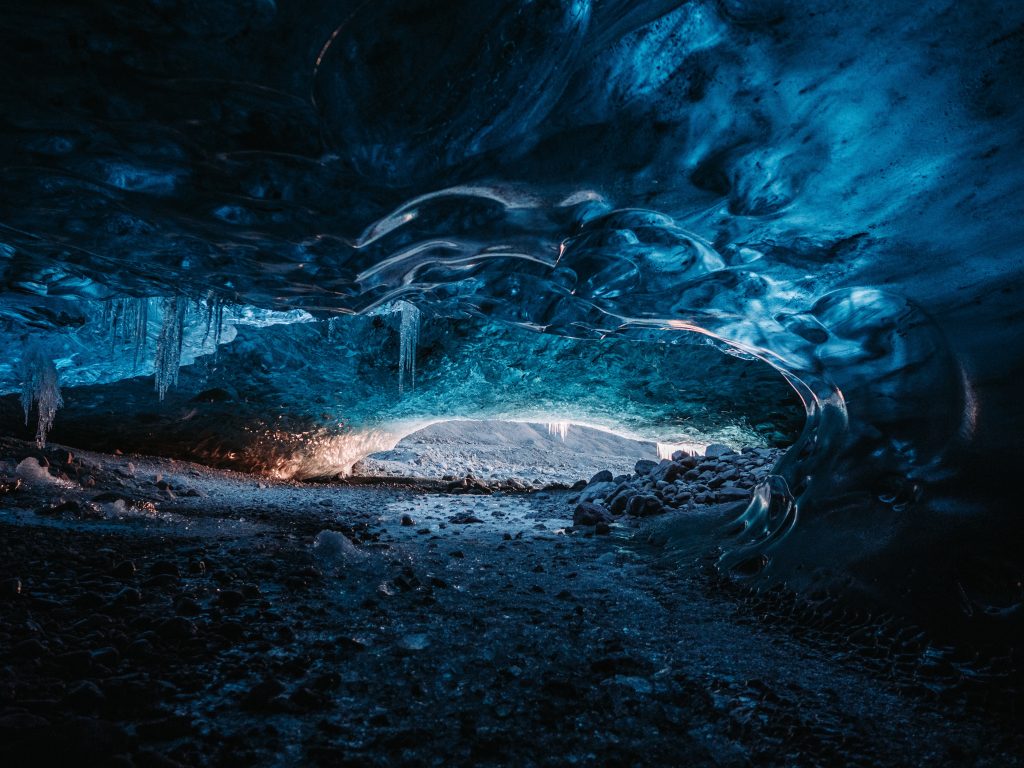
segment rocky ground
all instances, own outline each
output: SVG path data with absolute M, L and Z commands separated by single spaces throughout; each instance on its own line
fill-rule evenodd
M 670 459 L 663 459 L 659 462 L 644 459 L 635 463 L 634 473 L 615 476 L 608 469 L 598 473 L 569 501 L 578 503 L 573 517 L 576 524 L 608 525 L 620 517 L 622 521 L 659 515 L 678 510 L 694 510 L 698 505 L 742 503 L 748 500 L 755 485 L 766 477 L 783 453 L 781 449 L 753 448 L 737 452 L 724 445 L 714 444 L 707 447 L 703 456 L 676 451 Z
M 578 491 L 442 493 L 434 486 L 357 486 L 280 483 L 173 461 L 79 453 L 0 440 L 0 484 L 0 764 L 128 766 L 641 765 L 1022 765 L 1018 698 L 998 667 L 969 659 L 890 619 L 886 626 L 776 592 L 755 596 L 717 578 L 702 557 L 671 559 L 631 535 L 645 520 L 648 504 L 631 512 L 632 498 L 658 498 L 667 514 L 715 524 L 735 513 L 735 504 L 717 504 L 722 487 L 746 488 L 772 457 L 750 452 L 707 460 L 683 456 L 610 481 L 602 476 Z M 598 506 L 612 515 L 605 527 L 574 525 L 571 516 L 581 502 Z M 621 495 L 629 497 L 621 514 L 613 514 Z
M 355 464 L 353 471 L 356 475 L 378 477 L 410 477 L 440 479 L 471 475 L 489 484 L 516 482 L 521 488 L 539 488 L 556 483 L 570 485 L 582 478 L 587 479 L 602 470 L 612 470 L 617 474 L 630 471 L 638 459 L 658 459 L 658 448 L 655 443 L 631 439 L 608 431 L 576 424 L 549 425 L 538 423 L 491 420 L 452 420 L 431 425 L 401 439 L 394 449 L 370 455 Z

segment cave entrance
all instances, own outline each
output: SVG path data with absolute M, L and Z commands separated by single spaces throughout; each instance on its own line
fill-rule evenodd
M 359 477 L 393 477 L 451 480 L 472 476 L 486 482 L 516 481 L 528 487 L 545 487 L 558 484 L 569 485 L 588 479 L 598 472 L 608 470 L 617 475 L 632 473 L 637 461 L 666 459 L 674 450 L 703 451 L 702 443 L 668 444 L 655 442 L 604 427 L 567 421 L 543 421 L 488 419 L 456 419 L 435 422 L 402 437 L 393 449 L 370 454 L 353 465 L 352 474 Z

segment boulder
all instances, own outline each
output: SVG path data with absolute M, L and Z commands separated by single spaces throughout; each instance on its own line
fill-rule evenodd
M 635 474 L 640 475 L 648 474 L 658 466 L 658 462 L 646 459 L 642 459 L 637 461 L 634 468 Z
M 579 526 L 592 526 L 602 523 L 607 523 L 613 520 L 612 514 L 602 506 L 588 502 L 584 502 L 577 505 L 573 514 L 573 524 Z
M 711 443 L 705 450 L 705 457 L 712 458 L 719 458 L 723 456 L 731 455 L 735 453 L 730 447 L 723 444 Z

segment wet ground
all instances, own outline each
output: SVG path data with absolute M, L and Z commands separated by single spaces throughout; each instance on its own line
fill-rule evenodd
M 457 496 L 411 487 L 279 484 L 175 461 L 51 453 L 51 467 L 0 498 L 0 763 L 6 766 L 66 764 L 114 766 L 635 765 L 1021 765 L 1020 712 L 995 681 L 957 686 L 972 671 L 942 659 L 943 674 L 927 675 L 928 640 L 906 636 L 901 648 L 917 645 L 913 662 L 893 663 L 875 639 L 875 658 L 839 622 L 721 584 L 700 556 L 665 559 L 661 550 L 636 542 L 634 530 L 614 525 L 609 536 L 573 528 L 569 491 Z M 694 514 L 711 521 L 729 511 L 713 505 Z

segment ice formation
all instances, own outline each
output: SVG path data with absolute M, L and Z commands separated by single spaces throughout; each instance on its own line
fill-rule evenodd
M 553 435 L 557 435 L 564 441 L 566 438 L 571 423 L 567 421 L 558 421 L 556 422 L 547 422 L 547 426 L 548 434 Z
M 155 387 L 162 401 L 171 385 L 177 384 L 182 352 L 185 322 L 189 303 L 183 297 L 172 297 L 161 301 L 161 324 L 157 340 L 154 364 L 155 376 Z
M 415 389 L 416 364 L 416 355 L 420 323 L 420 311 L 416 306 L 407 301 L 398 301 L 395 306 L 400 315 L 400 346 L 399 393 L 404 393 L 404 382 L 407 375 L 408 377 L 410 388 Z
M 47 434 L 52 426 L 57 412 L 63 404 L 59 383 L 59 373 L 53 360 L 39 347 L 31 347 L 21 359 L 21 375 L 22 379 L 20 400 L 24 413 L 25 424 L 28 425 L 31 409 L 34 403 L 37 410 L 37 423 L 35 437 L 37 445 L 41 448 L 45 443 Z
M 155 373 L 157 393 L 171 402 L 179 368 L 218 347 L 188 298 L 217 296 L 238 310 L 296 321 L 246 337 L 240 379 L 218 393 L 222 419 L 239 418 L 252 438 L 205 442 L 212 457 L 245 456 L 268 433 L 315 431 L 326 440 L 328 420 L 371 429 L 370 404 L 393 419 L 499 415 L 497 387 L 519 417 L 530 417 L 516 391 L 530 391 L 537 420 L 564 407 L 565 390 L 587 401 L 589 389 L 607 398 L 605 413 L 644 423 L 641 402 L 653 409 L 644 436 L 669 444 L 696 439 L 679 427 L 696 414 L 666 376 L 644 362 L 643 344 L 664 345 L 686 360 L 693 335 L 788 380 L 805 405 L 806 429 L 723 547 L 722 567 L 743 574 L 765 571 L 806 584 L 833 579 L 839 559 L 850 573 L 899 562 L 881 581 L 913 583 L 929 606 L 963 593 L 992 606 L 1014 605 L 1020 526 L 1012 484 L 1024 423 L 1019 404 L 1021 334 L 1024 65 L 1018 40 L 1024 7 L 991 3 L 694 0 L 448 3 L 443 19 L 447 45 L 435 45 L 441 18 L 426 1 L 250 3 L 218 0 L 202 15 L 128 0 L 115 11 L 63 1 L 10 8 L 0 38 L 17 77 L 0 82 L 6 120 L 0 128 L 0 330 L 8 353 L 0 364 L 0 392 L 16 393 L 29 340 L 49 344 L 65 385 L 130 387 L 131 376 Z M 636 347 L 577 367 L 559 344 L 497 344 L 470 366 L 416 342 L 420 311 L 434 322 L 520 329 L 542 337 Z M 307 321 L 334 318 L 331 334 L 344 338 L 351 316 L 397 304 L 400 404 L 376 358 L 396 359 L 394 333 L 328 354 Z M 765 404 L 755 398 L 722 409 L 721 419 L 755 433 L 771 432 L 768 416 L 746 423 L 739 411 Z M 986 543 L 977 563 L 951 565 L 943 553 L 965 537 Z M 187 378 L 197 396 L 226 365 L 210 361 Z M 531 372 L 567 371 L 545 396 Z M 311 384 L 286 379 L 313 354 Z M 237 326 L 225 309 L 223 356 Z M 156 420 L 161 413 L 133 399 L 134 411 Z M 102 334 L 94 321 L 105 301 L 110 313 Z M 349 376 L 340 384 L 326 368 L 334 364 Z

